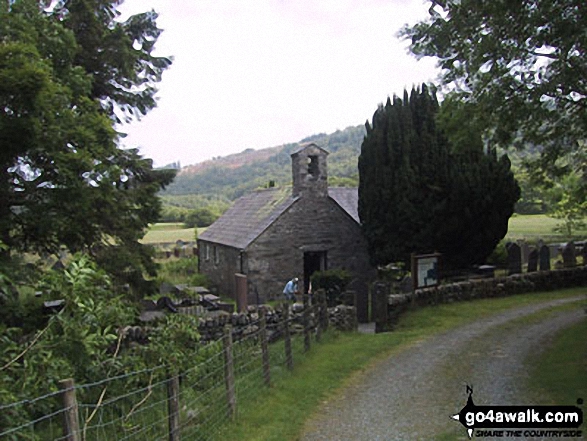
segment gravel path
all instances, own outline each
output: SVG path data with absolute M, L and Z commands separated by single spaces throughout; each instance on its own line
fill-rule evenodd
M 520 387 L 526 375 L 523 363 L 528 356 L 540 350 L 553 332 L 577 322 L 586 315 L 580 307 L 571 311 L 554 313 L 538 323 L 515 320 L 547 308 L 584 298 L 578 297 L 550 301 L 505 312 L 422 341 L 385 360 L 366 372 L 333 400 L 325 403 L 313 419 L 306 424 L 301 441 L 331 440 L 430 440 L 441 434 L 453 434 L 448 439 L 467 439 L 464 427 L 449 418 L 466 404 L 465 384 L 473 384 L 474 396 L 476 405 L 541 404 L 535 401 L 527 402 Z

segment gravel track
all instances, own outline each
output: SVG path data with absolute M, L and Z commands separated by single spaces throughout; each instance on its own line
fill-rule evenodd
M 453 434 L 448 439 L 467 439 L 464 427 L 449 418 L 466 404 L 465 384 L 473 385 L 475 405 L 541 404 L 524 400 L 528 397 L 521 388 L 527 375 L 524 368 L 524 361 L 530 355 L 540 351 L 553 333 L 577 322 L 586 316 L 579 306 L 573 311 L 556 312 L 537 322 L 529 320 L 516 320 L 548 308 L 579 300 L 585 297 L 575 297 L 549 301 L 504 312 L 429 338 L 393 355 L 362 374 L 360 378 L 319 409 L 315 417 L 308 422 L 300 439 L 304 441 L 337 440 L 433 440 L 440 434 Z

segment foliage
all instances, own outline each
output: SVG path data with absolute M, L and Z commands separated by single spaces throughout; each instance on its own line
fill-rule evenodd
M 314 272 L 311 277 L 312 289 L 315 293 L 318 289 L 323 289 L 326 293 L 327 301 L 329 308 L 340 303 L 339 301 L 346 287 L 351 282 L 351 276 L 349 272 L 343 269 L 333 269 Z
M 192 257 L 190 258 L 182 258 L 175 260 L 169 260 L 162 264 L 158 279 L 159 282 L 166 281 L 170 283 L 186 283 L 195 286 L 208 286 L 209 281 L 205 275 L 197 272 L 198 264 L 198 257 Z
M 451 144 L 437 125 L 436 118 L 439 108 L 435 93 L 423 85 L 421 90 L 413 89 L 409 96 L 406 90 L 403 100 L 395 96 L 374 113 L 372 125 L 367 122 L 367 134 L 363 143 L 359 163 L 359 214 L 373 264 L 381 265 L 400 261 L 408 264 L 411 253 L 442 252 L 446 267 L 464 267 L 483 262 L 507 232 L 508 220 L 519 197 L 519 188 L 510 170 L 510 163 L 506 155 L 498 159 L 495 151 L 483 152 L 482 145 L 475 137 L 475 129 L 470 130 L 471 143 L 467 146 L 463 138 L 459 143 Z
M 149 336 L 149 343 L 144 349 L 148 361 L 150 365 L 160 365 L 165 364 L 173 367 L 176 372 L 185 372 L 194 366 L 194 354 L 197 350 L 200 337 L 198 330 L 198 319 L 194 316 L 179 314 L 170 314 L 153 330 Z
M 493 265 L 499 268 L 503 268 L 507 267 L 508 260 L 508 256 L 506 248 L 506 241 L 502 239 L 497 245 L 490 255 L 488 256 L 486 264 Z
M 125 0 L 58 0 L 50 14 L 74 35 L 77 46 L 73 62 L 92 77 L 90 97 L 95 100 L 99 100 L 104 108 L 115 121 L 120 122 L 121 118 L 127 121 L 145 114 L 157 105 L 154 96 L 157 91 L 156 84 L 161 81 L 162 74 L 171 64 L 171 58 L 154 56 L 152 52 L 162 31 L 157 26 L 156 22 L 158 15 L 153 11 L 137 14 L 122 22 L 117 18 L 121 15 L 116 8 Z
M 434 56 L 443 70 L 443 84 L 454 84 L 460 92 L 460 97 L 477 106 L 477 112 L 470 115 L 487 128 L 492 128 L 495 140 L 509 146 L 521 130 L 524 140 L 541 143 L 550 140 L 558 143 L 572 138 L 576 142 L 566 147 L 577 148 L 576 141 L 585 139 L 585 101 L 587 89 L 583 72 L 587 66 L 584 54 L 587 49 L 587 39 L 583 31 L 587 17 L 581 0 L 534 0 L 518 3 L 504 0 L 458 1 L 449 0 L 444 2 L 431 1 L 430 15 L 427 20 L 402 30 L 401 35 L 411 41 L 411 50 L 417 57 Z
M 206 208 L 198 208 L 200 209 L 191 210 L 187 215 L 185 219 L 184 226 L 187 228 L 201 227 L 206 227 L 212 224 L 220 215 L 213 213 L 210 209 Z
M 439 66 L 443 69 L 442 82 L 454 91 L 454 99 L 467 103 L 469 110 L 467 119 L 482 128 L 488 140 L 503 147 L 538 148 L 539 157 L 528 162 L 536 182 L 543 180 L 557 180 L 568 174 L 579 174 L 582 184 L 574 189 L 576 193 L 571 199 L 583 200 L 587 191 L 586 167 L 587 161 L 587 125 L 586 112 L 587 84 L 585 80 L 587 40 L 584 30 L 587 23 L 587 15 L 582 0 L 532 0 L 524 2 L 510 2 L 506 0 L 449 1 L 431 1 L 430 16 L 427 20 L 402 30 L 401 35 L 411 41 L 411 50 L 417 57 L 430 56 L 437 57 Z
M 167 316 L 163 322 L 152 328 L 149 344 L 129 347 L 123 343 L 123 328 L 134 323 L 138 314 L 136 309 L 116 291 L 109 276 L 86 254 L 74 255 L 63 271 L 48 272 L 38 285 L 38 289 L 43 291 L 44 298 L 61 299 L 65 301 L 63 309 L 48 318 L 44 329 L 31 331 L 21 327 L 0 325 L 0 380 L 4 386 L 0 391 L 0 400 L 5 403 L 38 396 L 57 390 L 59 381 L 72 376 L 78 384 L 91 383 L 97 380 L 164 364 L 184 369 L 195 364 L 194 348 L 199 339 L 197 318 L 183 315 Z M 50 413 L 50 408 L 32 406 L 28 409 L 33 415 L 13 414 L 0 416 L 0 424 L 8 428 L 3 418 L 30 420 L 32 416 Z M 130 388 L 137 388 L 136 384 L 128 385 L 123 381 L 117 386 L 109 385 L 109 392 L 123 394 Z M 50 402 L 42 402 L 40 406 L 51 406 Z
M 587 201 L 581 196 L 582 192 L 578 190 L 581 185 L 580 179 L 578 175 L 573 173 L 562 177 L 553 183 L 547 194 L 551 202 L 552 209 L 552 217 L 559 219 L 563 221 L 554 229 L 569 238 L 573 236 L 577 231 L 586 227 L 585 220 L 587 213 Z
M 153 13 L 132 17 L 124 24 L 113 23 L 119 1 L 60 1 L 46 12 L 36 0 L 17 0 L 0 9 L 0 109 L 0 168 L 2 172 L 0 183 L 0 238 L 8 248 L 1 256 L 5 259 L 15 252 L 43 252 L 56 253 L 64 246 L 73 252 L 86 250 L 99 257 L 122 251 L 129 256 L 122 265 L 128 269 L 132 265 L 149 273 L 154 271 L 149 255 L 138 243 L 149 223 L 157 221 L 161 205 L 155 194 L 173 179 L 174 171 L 153 169 L 151 160 L 141 158 L 136 150 L 122 150 L 117 145 L 117 134 L 114 128 L 115 108 L 128 115 L 143 113 L 153 107 L 154 84 L 168 63 L 149 56 L 157 37 Z M 122 280 L 131 283 L 135 277 Z

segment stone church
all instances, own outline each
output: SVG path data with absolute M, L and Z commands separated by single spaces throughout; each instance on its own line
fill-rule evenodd
M 314 271 L 330 269 L 345 269 L 351 273 L 353 280 L 348 288 L 354 290 L 358 296 L 367 297 L 368 283 L 375 275 L 375 269 L 370 266 L 366 244 L 360 229 L 358 211 L 358 188 L 328 188 L 327 161 L 328 152 L 313 143 L 308 143 L 292 154 L 293 187 L 261 189 L 241 197 L 219 219 L 200 235 L 198 240 L 200 272 L 206 275 L 222 294 L 235 298 L 237 286 L 246 277 L 248 304 L 254 304 L 281 297 L 283 288 L 287 281 L 294 277 L 299 277 L 301 291 L 307 292 L 310 278 Z

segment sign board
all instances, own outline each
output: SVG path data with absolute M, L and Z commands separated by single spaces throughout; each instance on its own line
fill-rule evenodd
M 412 256 L 412 270 L 413 288 L 416 289 L 437 286 L 440 280 L 439 268 L 440 266 L 440 254 L 413 255 Z

